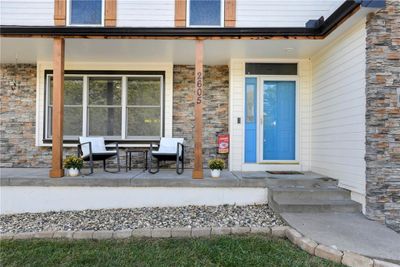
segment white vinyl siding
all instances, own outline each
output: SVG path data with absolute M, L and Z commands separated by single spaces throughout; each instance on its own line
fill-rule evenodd
M 229 165 L 231 170 L 236 171 L 249 171 L 272 170 L 285 170 L 310 171 L 310 132 L 311 122 L 310 118 L 311 84 L 311 68 L 309 59 L 297 60 L 279 60 L 267 59 L 263 60 L 259 59 L 255 60 L 232 59 L 230 63 L 230 104 L 229 109 L 230 113 L 229 117 L 230 145 Z M 245 73 L 245 62 L 261 62 L 276 63 L 293 62 L 298 63 L 298 89 L 299 97 L 298 106 L 298 128 L 299 132 L 298 139 L 298 164 L 256 164 L 244 163 L 244 95 Z M 237 118 L 241 118 L 241 123 L 237 123 Z
M 299 129 L 300 133 L 298 142 L 299 142 L 299 156 L 301 168 L 302 171 L 309 171 L 311 166 L 310 158 L 311 150 L 310 132 L 311 130 L 311 68 L 311 64 L 309 60 L 301 60 L 298 64 L 299 86 L 299 117 Z
M 307 0 L 299 2 L 298 0 L 237 0 L 236 15 L 236 23 L 237 27 L 303 27 L 308 19 L 317 19 L 321 16 L 328 17 L 345 0 Z M 174 27 L 175 11 L 175 0 L 117 0 L 117 27 Z M 54 26 L 54 0 L 0 0 L 0 25 L 45 26 Z
M 35 26 L 54 26 L 54 0 L 0 0 L 0 25 L 15 25 L 28 26 L 30 25 Z
M 313 171 L 338 179 L 341 186 L 362 194 L 365 194 L 365 114 L 365 59 L 366 39 L 365 20 L 363 20 L 312 58 L 313 85 L 312 96 L 312 128 L 311 167 Z
M 230 170 L 237 171 L 241 171 L 244 160 L 244 123 L 243 125 L 244 117 L 244 104 L 245 62 L 241 60 L 231 60 L 229 70 L 230 74 L 229 81 L 230 90 L 229 95 L 229 122 L 230 142 L 229 165 Z M 240 125 L 237 121 L 237 118 L 241 118 L 242 122 Z
M 302 1 L 296 0 L 236 0 L 237 8 L 236 27 L 304 27 L 306 22 L 311 19 L 315 20 L 323 16 L 326 18 L 344 2 L 344 0 L 306 0 Z
M 172 0 L 117 0 L 117 26 L 120 27 L 174 27 L 175 11 L 175 2 Z

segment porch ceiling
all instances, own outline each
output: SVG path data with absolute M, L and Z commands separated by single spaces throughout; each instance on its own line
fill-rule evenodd
M 178 39 L 174 40 L 126 39 L 66 39 L 66 62 L 119 62 L 123 63 L 132 62 L 171 62 L 175 64 L 194 64 L 195 56 L 195 41 Z M 366 9 L 361 9 L 325 39 L 319 40 L 235 40 L 205 40 L 204 65 L 211 65 L 228 64 L 231 58 L 246 58 L 253 59 L 278 58 L 283 59 L 308 58 L 329 44 L 358 21 L 367 15 Z M 15 63 L 17 58 L 19 63 L 35 63 L 39 61 L 52 61 L 52 39 L 40 38 L 0 38 L 0 45 L 1 63 Z

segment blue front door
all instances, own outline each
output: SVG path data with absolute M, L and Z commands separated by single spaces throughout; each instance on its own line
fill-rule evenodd
M 295 81 L 263 81 L 263 138 L 263 160 L 295 160 L 295 112 L 296 86 Z

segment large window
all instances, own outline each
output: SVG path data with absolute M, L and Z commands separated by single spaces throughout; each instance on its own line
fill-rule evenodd
M 82 126 L 83 104 L 83 78 L 81 77 L 69 76 L 64 78 L 64 133 L 65 137 L 78 136 L 82 135 Z M 49 126 L 48 129 L 48 136 L 52 136 L 52 128 L 51 128 L 53 105 L 52 104 L 53 80 L 52 76 L 49 76 L 47 84 L 48 84 L 48 102 L 47 109 L 48 119 L 47 121 Z
M 121 136 L 122 108 L 122 77 L 88 77 L 88 136 L 103 136 L 112 137 Z
M 77 136 L 103 136 L 108 140 L 150 140 L 157 139 L 162 136 L 163 124 L 162 112 L 163 104 L 163 74 L 134 75 L 72 74 L 65 74 L 64 83 L 64 140 L 77 140 Z M 53 81 L 52 74 L 46 74 L 46 123 L 45 139 L 52 139 L 52 113 L 53 107 L 52 103 Z
M 90 26 L 99 26 L 103 25 L 104 15 L 104 0 L 68 0 L 68 24 L 73 26 L 74 25 L 81 26 L 79 25 Z
M 222 27 L 224 18 L 223 17 L 223 13 L 224 9 L 223 4 L 224 0 L 188 0 L 188 8 L 187 12 L 188 16 L 188 26 L 195 27 Z
M 128 137 L 145 136 L 154 133 L 160 132 L 161 104 L 161 80 L 156 77 L 128 77 L 127 82 L 127 133 Z

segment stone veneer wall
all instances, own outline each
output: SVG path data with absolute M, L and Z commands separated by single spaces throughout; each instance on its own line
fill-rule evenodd
M 49 167 L 51 163 L 51 149 L 47 147 L 35 147 L 36 104 L 36 66 L 32 64 L 18 64 L 16 68 L 14 64 L 0 64 L 0 93 L 1 103 L 0 126 L 0 167 Z M 229 76 L 228 66 L 205 66 L 204 85 L 205 90 L 204 97 L 204 143 L 203 147 L 204 153 L 204 165 L 206 166 L 208 159 L 215 157 L 216 138 L 215 133 L 219 131 L 228 132 L 228 98 Z M 194 105 L 193 101 L 194 81 L 194 66 L 174 66 L 173 135 L 179 137 L 184 137 L 186 141 L 186 167 L 193 167 L 193 146 Z M 75 148 L 66 148 L 63 155 L 75 154 Z M 18 83 L 16 90 L 10 89 L 15 76 Z M 125 153 L 121 153 L 122 164 L 126 163 L 124 159 Z M 225 159 L 227 164 L 227 155 L 218 155 L 218 157 Z
M 215 132 L 221 132 L 228 133 L 229 72 L 228 66 L 224 65 L 222 66 L 204 66 L 204 91 L 203 114 L 204 125 L 203 136 L 203 153 L 204 167 L 207 167 L 207 161 L 212 158 L 216 157 L 224 159 L 226 164 L 226 169 L 228 166 L 228 154 L 220 154 L 216 155 L 216 148 L 217 144 Z M 175 65 L 173 70 L 174 74 L 173 111 L 173 137 L 184 137 L 186 141 L 186 148 L 185 150 L 186 160 L 185 164 L 189 167 L 193 167 L 194 145 L 193 135 L 194 129 L 194 102 L 193 98 L 194 92 L 194 84 L 195 70 L 193 65 Z
M 370 14 L 366 24 L 367 30 L 367 79 L 366 94 L 367 98 L 366 117 L 366 180 L 366 214 L 369 218 L 383 222 L 392 229 L 400 232 L 400 108 L 397 103 L 397 90 L 400 90 L 400 0 L 387 0 L 386 7 L 374 14 Z
M 16 66 L 13 64 L 0 64 L 0 98 L 1 102 L 0 125 L 0 167 L 49 167 L 51 159 L 51 152 L 50 148 L 35 146 L 36 94 L 36 65 L 28 64 L 19 64 Z M 12 84 L 16 77 L 17 87 L 12 91 Z

